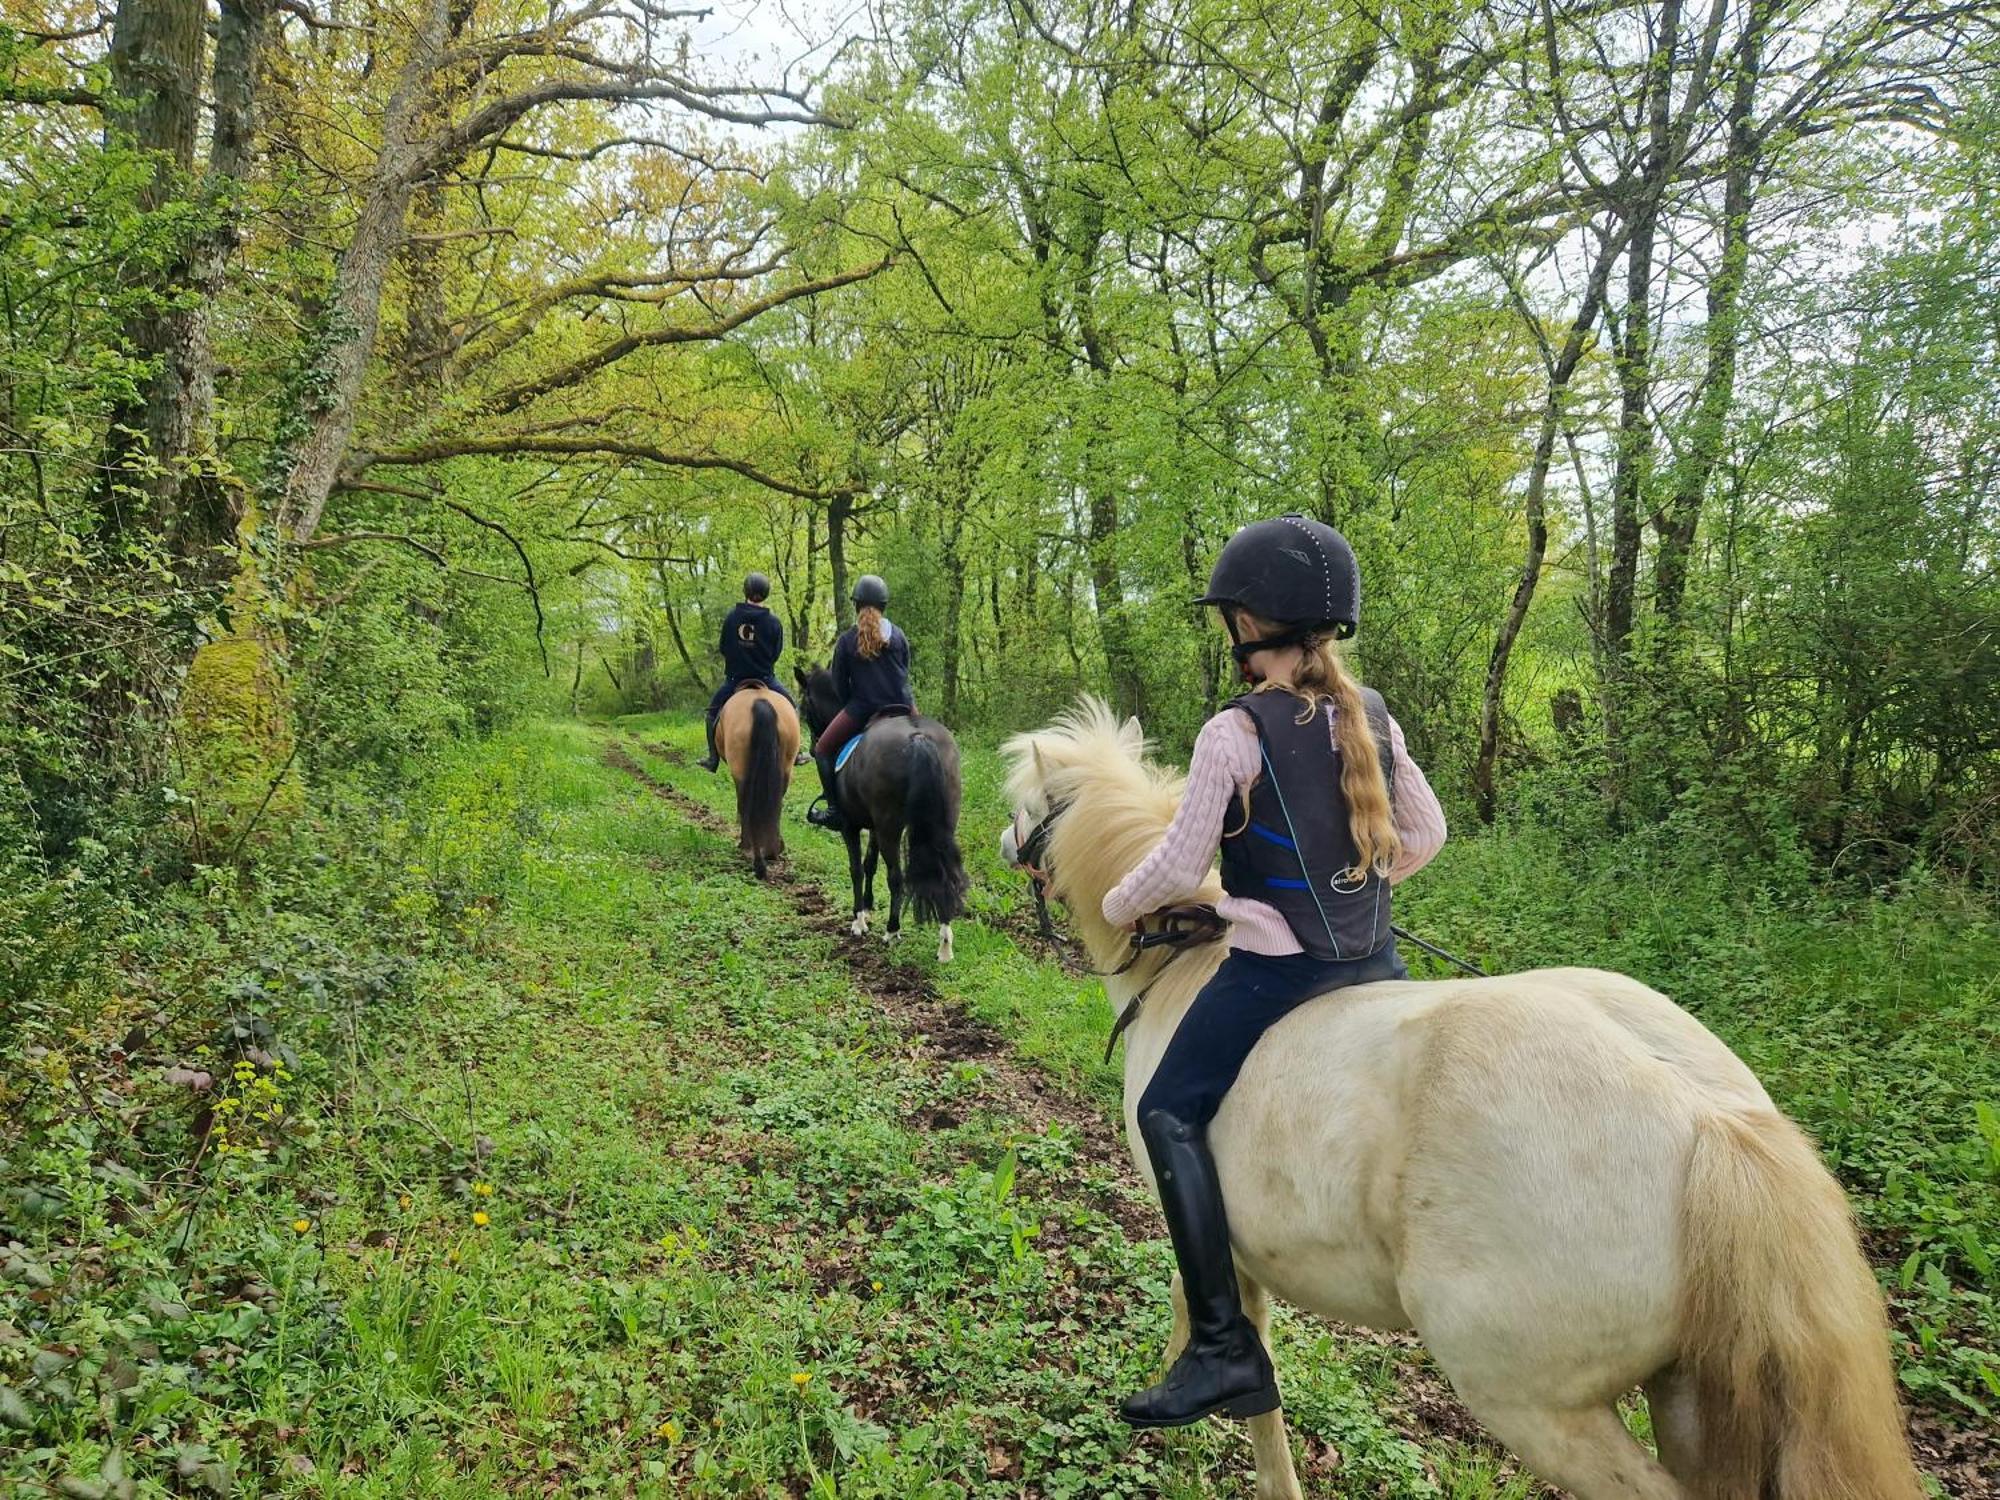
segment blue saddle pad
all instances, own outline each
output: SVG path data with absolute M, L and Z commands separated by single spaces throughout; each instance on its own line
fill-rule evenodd
M 863 735 L 856 735 L 848 739 L 836 754 L 834 764 L 836 773 L 844 769 L 847 762 L 862 739 Z

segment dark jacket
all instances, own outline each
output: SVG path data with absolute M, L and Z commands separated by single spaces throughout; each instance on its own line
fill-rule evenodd
M 1353 960 L 1375 953 L 1391 941 L 1389 881 L 1371 869 L 1356 880 L 1346 878 L 1358 855 L 1341 781 L 1343 759 L 1329 733 L 1330 706 L 1324 705 L 1303 724 L 1296 722 L 1304 704 L 1289 692 L 1243 694 L 1228 706 L 1250 716 L 1258 733 L 1263 772 L 1250 789 L 1248 822 L 1222 842 L 1222 881 L 1229 895 L 1266 903 L 1283 914 L 1305 953 L 1322 960 Z M 1386 779 L 1393 765 L 1388 713 L 1379 695 L 1364 688 L 1361 695 Z
M 911 653 L 908 638 L 889 621 L 883 622 L 888 636 L 885 648 L 872 659 L 861 656 L 853 627 L 843 633 L 836 644 L 830 666 L 833 682 L 845 709 L 861 724 L 885 708 L 911 705 L 913 700 L 909 680 Z
M 725 619 L 721 632 L 720 651 L 724 660 L 727 678 L 731 681 L 774 677 L 784 642 L 783 627 L 779 617 L 764 605 L 745 601 L 734 606 Z

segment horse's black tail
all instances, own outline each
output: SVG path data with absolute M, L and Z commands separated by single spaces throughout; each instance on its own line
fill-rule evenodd
M 920 731 L 910 739 L 905 817 L 909 845 L 907 875 L 913 914 L 919 921 L 950 922 L 959 914 L 968 883 L 956 837 L 957 798 L 935 741 Z
M 744 776 L 738 788 L 738 815 L 744 846 L 751 853 L 758 876 L 763 877 L 767 860 L 784 852 L 779 822 L 786 786 L 786 768 L 775 710 L 770 702 L 761 697 L 751 705 L 751 730 Z

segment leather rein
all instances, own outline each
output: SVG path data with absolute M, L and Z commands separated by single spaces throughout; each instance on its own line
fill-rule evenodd
M 1170 949 L 1165 962 L 1128 1001 L 1119 1014 L 1107 1039 L 1104 1060 L 1108 1065 L 1121 1035 L 1137 1018 L 1148 995 L 1181 953 L 1221 940 L 1231 925 L 1213 906 L 1201 902 L 1168 906 L 1148 915 L 1130 935 L 1128 955 L 1115 969 L 1098 973 L 1100 980 L 1125 975 L 1153 950 Z M 1046 890 L 1051 878 L 1043 862 L 1055 823 L 1068 809 L 1068 802 L 1055 804 L 1016 846 L 1016 862 L 1035 880 L 1038 891 Z

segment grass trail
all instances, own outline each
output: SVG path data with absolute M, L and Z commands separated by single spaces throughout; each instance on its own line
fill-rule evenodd
M 846 864 L 840 841 L 804 827 L 802 786 L 786 812 L 792 857 L 778 882 L 755 883 L 734 846 L 728 781 L 698 772 L 699 719 L 659 715 L 611 726 L 539 725 L 469 747 L 416 794 L 328 825 L 326 850 L 276 874 L 255 912 L 198 889 L 134 969 L 158 994 L 110 992 L 98 1029 L 5 1086 L 40 1120 L 34 1146 L 0 1172 L 20 1235 L 0 1259 L 0 1419 L 21 1441 L 0 1447 L 0 1490 L 101 1500 L 179 1493 L 467 1500 L 498 1494 L 813 1497 L 1247 1497 L 1249 1446 L 1233 1423 L 1135 1438 L 1111 1416 L 1116 1396 L 1149 1376 L 1165 1336 L 1168 1253 L 1117 1136 L 1118 1071 L 1100 1058 L 1110 1012 L 1100 989 L 1032 941 L 1021 880 L 998 866 L 998 757 L 969 751 L 964 841 L 975 889 L 953 966 L 938 968 L 924 929 L 897 951 L 846 935 Z M 1280 1310 L 1278 1356 L 1301 1474 L 1311 1494 L 1513 1500 L 1545 1494 L 1481 1439 L 1409 1340 L 1344 1333 Z M 131 1045 L 197 985 L 272 1021 L 272 1038 Z M 1991 1497 L 1978 1446 L 1932 1465 L 1954 1496 Z M 240 1100 L 233 1155 L 216 1151 L 225 1094 Z M 174 1058 L 226 1075 L 207 1091 Z
M 581 729 L 550 736 L 543 821 L 480 965 L 463 970 L 411 1032 L 379 1056 L 358 1112 L 373 1117 L 329 1183 L 310 1268 L 345 1305 L 346 1338 L 303 1434 L 315 1477 L 288 1488 L 345 1494 L 634 1493 L 642 1495 L 1199 1496 L 1247 1492 L 1247 1443 L 1230 1427 L 1135 1441 L 1110 1415 L 1115 1395 L 1146 1375 L 1164 1337 L 1165 1247 L 1127 1233 L 1150 1223 L 1093 1105 L 1049 1104 L 1022 1070 L 979 1041 L 923 1041 L 910 1028 L 922 984 L 879 985 L 883 973 L 788 890 L 750 882 L 727 835 L 706 827 Z M 1396 1431 L 1375 1402 L 1404 1353 L 1374 1348 L 1372 1372 L 1351 1370 L 1323 1330 L 1289 1326 L 1285 1360 L 1308 1480 L 1319 1493 L 1519 1495 L 1487 1454 L 1445 1443 L 1429 1454 Z M 965 972 L 979 977 L 1009 945 L 969 927 Z M 647 756 L 647 775 L 678 774 L 670 759 Z

